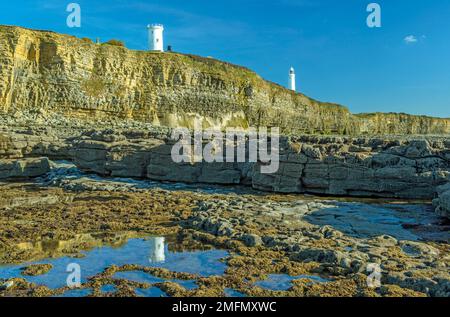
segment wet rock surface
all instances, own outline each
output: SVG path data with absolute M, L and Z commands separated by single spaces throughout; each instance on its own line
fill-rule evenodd
M 23 268 L 21 274 L 25 276 L 36 276 L 45 274 L 49 272 L 53 267 L 51 264 L 33 264 L 35 265 L 30 265 L 26 267 Z
M 173 235 L 177 237 L 171 247 L 181 250 L 214 248 L 228 252 L 222 262 L 227 266 L 222 274 L 201 276 L 182 271 L 162 270 L 140 263 L 131 263 L 120 266 L 108 265 L 92 273 L 79 289 L 55 288 L 32 282 L 23 276 L 0 280 L 0 296 L 224 296 L 228 294 L 257 296 L 449 296 L 449 227 L 448 218 L 449 142 L 445 137 L 392 137 L 368 138 L 293 136 L 282 140 L 280 170 L 274 175 L 261 175 L 258 164 L 174 164 L 171 159 L 170 129 L 137 124 L 135 130 L 120 122 L 112 128 L 93 130 L 69 121 L 65 126 L 46 128 L 9 127 L 0 129 L 0 171 L 21 170 L 20 180 L 8 176 L 0 184 L 0 262 L 25 267 L 26 262 L 65 257 L 80 258 L 86 252 L 111 246 L 121 247 L 133 238 Z M 368 278 L 374 267 L 379 269 L 381 286 L 369 287 Z M 132 273 L 141 276 L 151 275 L 160 279 L 148 281 L 126 279 Z M 342 198 L 305 196 L 301 193 L 347 196 Z M 375 199 L 353 199 L 349 196 L 379 197 Z M 421 201 L 403 201 L 392 198 L 425 199 Z M 123 278 L 117 278 L 118 271 L 124 273 Z
M 405 205 L 401 207 L 401 214 L 408 210 L 408 221 L 418 221 L 417 227 L 413 230 L 402 229 L 403 216 L 397 213 L 398 206 L 393 205 L 387 206 L 367 205 L 359 203 L 350 206 L 354 208 L 353 215 L 348 210 L 348 205 L 341 209 L 342 203 L 330 201 L 324 202 L 313 202 L 297 201 L 272 203 L 258 202 L 244 198 L 236 198 L 232 203 L 219 200 L 201 203 L 188 220 L 190 227 L 218 236 L 241 240 L 247 245 L 255 246 L 254 241 L 261 241 L 260 245 L 275 250 L 286 252 L 290 260 L 302 263 L 313 263 L 317 264 L 313 272 L 323 274 L 328 277 L 357 275 L 366 272 L 369 262 L 380 265 L 382 272 L 382 283 L 393 284 L 432 296 L 449 296 L 448 282 L 450 277 L 448 273 L 449 247 L 450 236 L 447 225 L 434 226 L 435 234 L 423 234 L 421 227 L 429 227 L 431 222 L 439 222 L 439 218 L 430 216 L 430 210 L 421 210 L 422 206 Z M 348 214 L 346 220 L 338 220 L 340 215 Z M 382 215 L 388 213 L 390 209 L 389 222 Z M 243 204 L 242 210 L 232 206 Z M 429 219 L 420 224 L 422 217 Z M 393 224 L 398 228 L 390 230 Z M 324 219 L 323 214 L 331 216 Z M 381 209 L 377 214 L 376 209 Z
M 39 201 L 31 205 L 16 205 L 0 212 L 2 262 L 7 263 L 43 259 L 49 256 L 75 256 L 74 261 L 81 251 L 106 244 L 121 245 L 131 238 L 141 235 L 168 234 L 178 236 L 172 248 L 183 250 L 212 247 L 227 250 L 230 254 L 224 258 L 226 269 L 222 275 L 196 276 L 182 271 L 161 270 L 137 263 L 119 267 L 105 267 L 103 271 L 92 275 L 75 294 L 82 296 L 151 296 L 159 293 L 168 296 L 223 296 L 231 289 L 245 296 L 402 296 L 448 296 L 449 267 L 448 227 L 435 222 L 440 220 L 427 205 L 401 204 L 386 201 L 383 205 L 372 201 L 355 203 L 306 197 L 243 193 L 196 192 L 185 188 L 164 189 L 151 187 L 133 191 L 122 187 L 119 191 L 103 191 L 102 186 L 110 186 L 109 181 L 97 181 L 97 188 L 75 191 L 53 187 L 41 187 L 37 184 L 12 184 L 1 186 L 5 196 L 32 196 L 52 193 L 58 197 L 77 194 L 72 200 Z M 28 282 L 22 278 L 4 280 L 15 285 L 0 292 L 4 296 L 68 296 L 74 291 L 64 287 L 55 289 Z M 117 272 L 140 272 L 168 280 L 148 282 L 115 277 Z M 371 288 L 367 285 L 368 267 L 370 263 L 379 265 L 381 272 L 381 287 Z M 347 216 L 344 227 L 339 218 L 340 213 Z M 116 236 L 125 230 L 131 230 L 135 233 Z M 101 289 L 110 285 L 114 288 L 107 293 Z M 394 224 L 398 230 L 386 234 Z M 327 217 L 325 211 L 338 217 Z M 289 282 L 281 282 L 290 275 Z M 196 281 L 187 283 L 178 280 Z M 272 280 L 280 275 L 280 280 Z
M 345 107 L 316 101 L 265 81 L 249 70 L 222 62 L 190 55 L 137 52 L 53 33 L 0 25 L 0 54 L 3 59 L 0 75 L 0 151 L 0 296 L 257 296 L 412 296 L 450 297 L 450 291 L 450 186 L 450 120 L 395 114 L 351 114 Z M 262 174 L 260 163 L 174 163 L 171 157 L 173 143 L 170 127 L 185 126 L 193 128 L 194 119 L 209 127 L 279 126 L 285 135 L 280 140 L 280 166 L 275 174 Z M 66 285 L 66 264 L 79 261 L 86 264 L 87 273 L 80 287 L 73 289 Z M 371 197 L 376 199 L 325 198 L 324 195 L 346 197 Z M 167 267 L 158 266 L 167 248 Z M 192 256 L 199 262 L 182 262 Z M 301 194 L 323 195 L 322 199 Z M 180 266 L 170 260 L 175 258 L 184 265 Z M 170 236 L 167 246 L 160 243 Z M 401 201 L 395 198 L 424 201 Z

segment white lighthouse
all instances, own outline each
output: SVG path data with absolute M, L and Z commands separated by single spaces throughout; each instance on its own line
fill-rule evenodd
M 157 51 L 164 52 L 163 33 L 164 29 L 163 25 L 159 24 L 152 24 L 147 26 L 148 32 L 149 50 L 153 51 Z
M 295 71 L 293 67 L 291 67 L 289 73 L 289 89 L 296 91 L 296 78 Z

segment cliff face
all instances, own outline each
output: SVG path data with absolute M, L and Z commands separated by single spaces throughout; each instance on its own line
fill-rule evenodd
M 160 53 L 136 51 L 109 45 L 96 45 L 90 41 L 50 32 L 36 31 L 16 27 L 0 26 L 0 111 L 12 113 L 21 110 L 61 113 L 67 116 L 86 119 L 117 118 L 133 119 L 171 127 L 178 126 L 193 127 L 194 118 L 202 120 L 204 127 L 217 127 L 278 126 L 286 133 L 336 133 L 341 134 L 374 133 L 407 134 L 450 133 L 450 119 L 443 119 L 391 114 L 353 115 L 343 106 L 319 102 L 264 80 L 250 70 L 208 58 L 172 53 Z
M 359 118 L 360 126 L 360 132 L 370 134 L 446 134 L 450 133 L 450 119 L 443 119 L 424 116 L 417 116 L 400 113 L 371 113 L 367 114 L 356 114 L 355 117 Z

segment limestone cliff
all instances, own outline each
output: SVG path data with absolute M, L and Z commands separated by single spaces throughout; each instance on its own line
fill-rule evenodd
M 11 113 L 22 110 L 54 112 L 78 118 L 116 118 L 133 119 L 168 126 L 192 126 L 194 117 L 201 119 L 204 127 L 216 127 L 279 126 L 284 133 L 393 134 L 435 134 L 450 133 L 450 120 L 417 116 L 391 114 L 353 115 L 344 106 L 319 102 L 264 80 L 255 73 L 245 68 L 212 59 L 174 53 L 160 53 L 129 50 L 125 48 L 111 45 L 97 45 L 88 40 L 46 31 L 36 31 L 18 27 L 0 26 L 0 111 Z

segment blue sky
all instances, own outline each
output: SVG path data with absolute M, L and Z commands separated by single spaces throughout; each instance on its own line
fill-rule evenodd
M 166 0 L 162 1 L 126 0 L 50 0 L 6 1 L 0 3 L 0 24 L 18 25 L 31 28 L 51 30 L 83 37 L 100 38 L 104 41 L 114 38 L 123 40 L 130 49 L 147 49 L 146 24 L 151 23 L 163 23 L 165 27 L 165 44 L 171 44 L 176 51 L 214 57 L 250 68 L 266 79 L 287 86 L 287 74 L 291 65 L 296 68 L 298 89 L 303 93 L 318 100 L 340 103 L 349 107 L 352 112 L 401 112 L 446 117 L 450 116 L 450 0 L 413 0 L 244 0 Z M 82 28 L 67 28 L 65 7 L 71 2 L 79 2 L 82 12 Z M 380 3 L 382 10 L 382 28 L 368 28 L 366 24 L 366 7 L 371 2 Z M 417 40 L 407 42 L 406 38 Z

